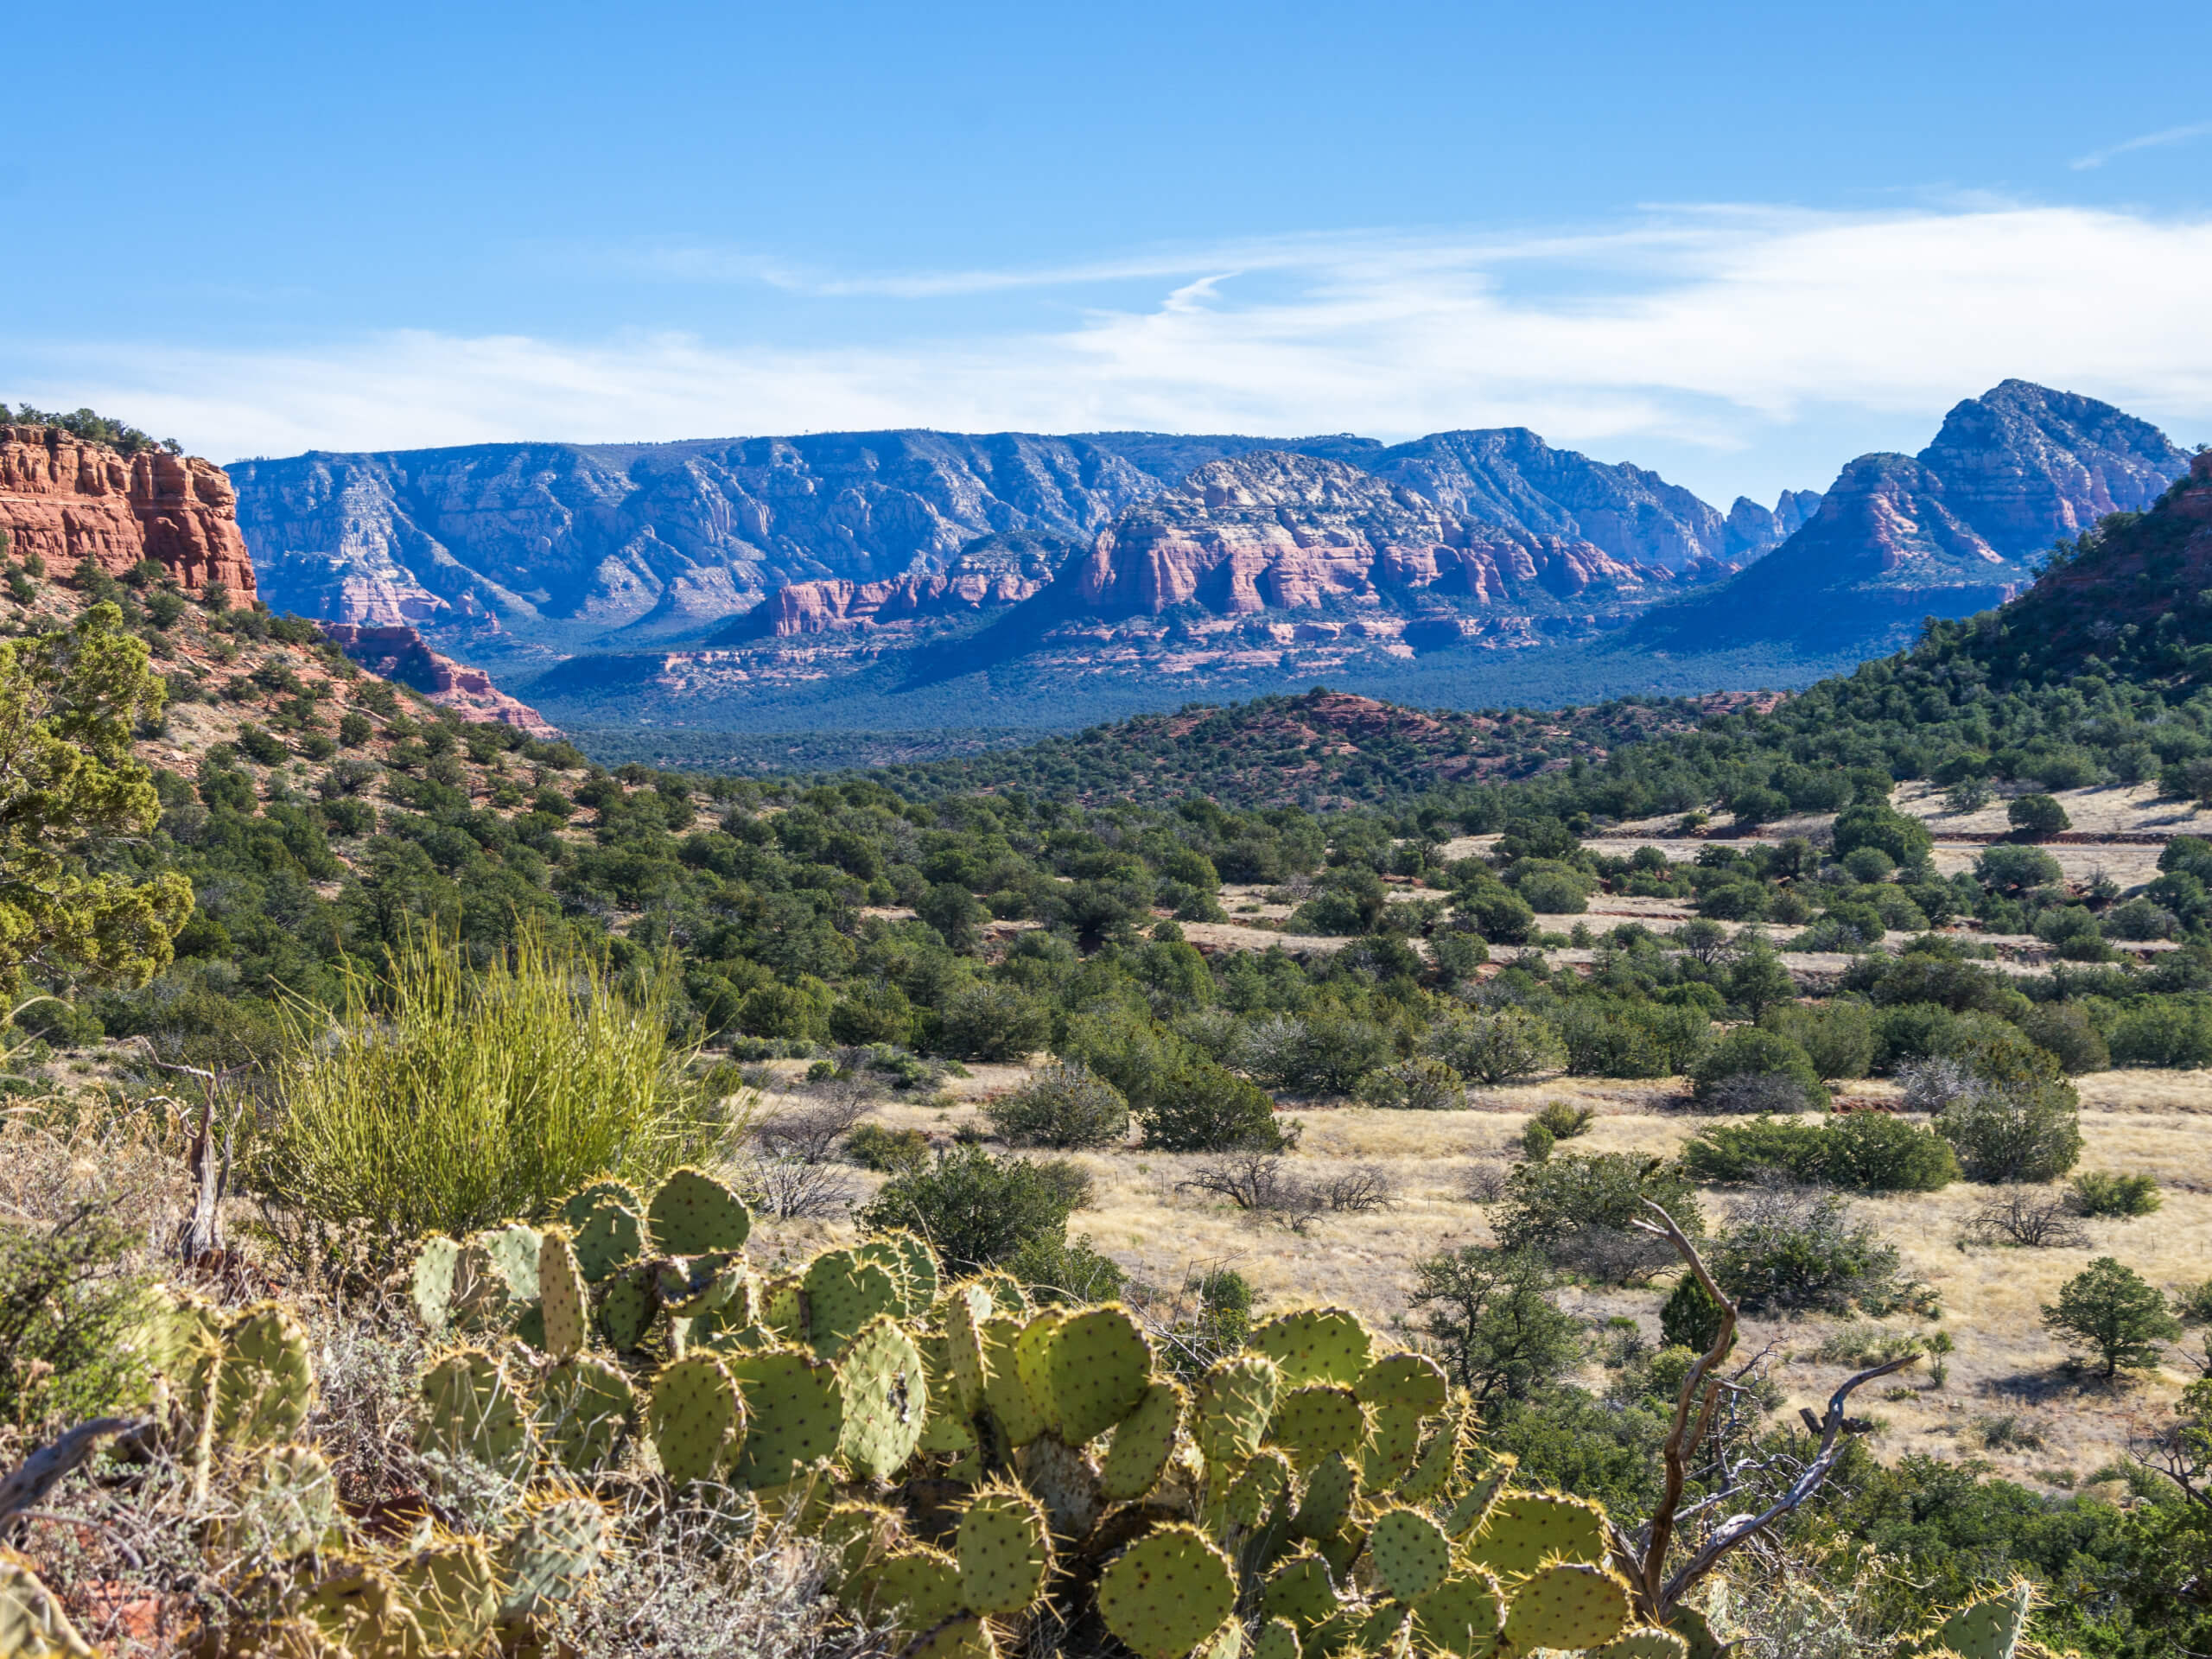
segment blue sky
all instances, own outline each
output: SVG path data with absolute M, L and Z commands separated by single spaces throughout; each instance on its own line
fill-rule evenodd
M 212 6 L 158 25 L 45 5 L 10 17 L 11 159 L 0 177 L 12 269 L 0 320 L 0 397 L 99 405 L 216 456 L 524 438 L 625 440 L 884 425 L 1373 433 L 1519 423 L 1598 455 L 1648 464 L 1714 499 L 1826 484 L 1851 453 L 1923 445 L 1949 404 L 2014 373 L 2110 397 L 2191 442 L 2212 439 L 2211 19 L 2201 6 L 409 6 L 371 8 Z

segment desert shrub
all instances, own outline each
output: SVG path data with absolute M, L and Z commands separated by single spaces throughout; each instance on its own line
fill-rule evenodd
M 1872 1224 L 1855 1221 L 1847 1201 L 1835 1195 L 1778 1191 L 1758 1194 L 1736 1210 L 1711 1246 L 1707 1257 L 1716 1282 L 1745 1313 L 1844 1313 L 1856 1307 L 1877 1317 L 1905 1304 L 1914 1293 L 1902 1280 L 1899 1253 Z
M 2037 1249 L 2086 1247 L 2089 1241 L 2086 1231 L 2073 1219 L 2068 1200 L 2039 1189 L 2012 1187 L 1967 1217 L 1961 1235 L 1967 1243 Z
M 2071 823 L 2062 804 L 2048 794 L 2032 793 L 2016 798 L 2007 805 L 2007 819 L 2016 833 L 2027 839 L 2040 839 L 2068 830 Z
M 1130 1116 L 1128 1103 L 1120 1091 L 1079 1064 L 1062 1063 L 1042 1070 L 1015 1090 L 986 1102 L 982 1109 L 999 1135 L 1013 1145 L 1072 1149 L 1116 1145 L 1126 1138 Z
M 2176 1313 L 2184 1323 L 2195 1325 L 2212 1324 L 2212 1278 L 2177 1291 L 2173 1295 L 2173 1307 Z
M 1005 1261 L 1005 1269 L 1027 1289 L 1035 1301 L 1046 1305 L 1065 1303 L 1091 1304 L 1119 1299 L 1127 1285 L 1127 1276 L 1118 1265 L 1096 1248 L 1089 1234 L 1070 1240 L 1047 1231 L 1032 1235 Z
M 837 1042 L 849 1045 L 905 1044 L 913 1039 L 915 1013 L 908 998 L 896 984 L 880 978 L 848 989 L 831 1007 L 827 1023 L 829 1033 Z
M 1580 1323 L 1553 1304 L 1553 1273 L 1542 1254 L 1530 1249 L 1492 1250 L 1470 1245 L 1415 1262 L 1415 1284 L 1408 1300 L 1411 1321 L 1442 1363 L 1453 1385 L 1466 1389 L 1479 1407 L 1489 1408 L 1502 1401 L 1526 1400 L 1577 1363 L 1581 1353 Z
M 1630 1154 L 1557 1154 L 1548 1161 L 1519 1164 L 1508 1178 L 1506 1198 L 1492 1218 L 1493 1231 L 1504 1247 L 1535 1249 L 1560 1269 L 1611 1282 L 1637 1282 L 1679 1259 L 1667 1240 L 1637 1230 L 1630 1224 L 1649 1218 L 1646 1199 L 1663 1205 L 1687 1235 L 1700 1236 L 1705 1225 L 1692 1186 L 1677 1165 Z
M 1957 1178 L 1960 1167 L 1951 1147 L 1936 1132 L 1882 1112 L 1856 1112 L 1834 1119 L 1826 1125 L 1763 1117 L 1748 1122 L 1706 1125 L 1685 1145 L 1681 1155 L 1685 1171 L 1700 1181 L 1724 1184 L 1752 1184 L 1777 1173 L 1793 1181 L 1865 1192 L 1936 1191 Z
M 1503 886 L 1491 886 L 1460 895 L 1455 902 L 1459 912 L 1470 921 L 1484 939 L 1492 944 L 1526 943 L 1534 930 L 1535 912 L 1530 903 Z
M 1417 1057 L 1379 1067 L 1361 1080 L 1357 1096 L 1366 1105 L 1386 1109 L 1424 1110 L 1459 1109 L 1466 1104 L 1465 1079 L 1449 1065 L 1431 1057 Z
M 1179 1152 L 1208 1152 L 1238 1147 L 1283 1148 L 1294 1139 L 1277 1122 L 1272 1099 L 1254 1084 L 1210 1061 L 1196 1057 L 1163 1076 L 1143 1105 L 1133 1109 L 1142 1127 L 1144 1145 L 1150 1149 Z
M 1738 1077 L 1781 1077 L 1802 1089 L 1804 1103 L 1825 1107 L 1829 1097 L 1810 1058 L 1798 1044 L 1775 1033 L 1754 1027 L 1738 1027 L 1728 1032 L 1698 1065 L 1693 1075 L 1693 1096 L 1700 1104 L 1715 1109 L 1744 1110 L 1747 1105 L 1740 1090 L 1725 1091 L 1723 1087 Z M 1761 1103 L 1751 1109 L 1799 1109 L 1789 1106 Z
M 1706 919 L 1750 921 L 1763 918 L 1767 912 L 1768 896 L 1764 885 L 1752 880 L 1725 881 L 1707 889 L 1697 900 L 1697 914 Z
M 1541 1163 L 1548 1160 L 1554 1152 L 1558 1137 L 1541 1121 L 1532 1120 L 1524 1126 L 1519 1141 L 1525 1157 L 1530 1161 Z
M 1555 1100 L 1548 1103 L 1532 1120 L 1540 1124 L 1558 1141 L 1569 1140 L 1587 1133 L 1594 1122 L 1596 1113 L 1593 1108 L 1575 1105 L 1565 1101 Z
M 932 1166 L 895 1177 L 855 1217 L 867 1232 L 907 1228 L 928 1240 L 949 1268 L 961 1273 L 975 1273 L 1005 1262 L 1034 1238 L 1065 1244 L 1068 1217 L 1090 1202 L 1090 1179 L 1071 1163 L 995 1157 L 976 1145 L 941 1149 Z
M 833 1164 L 752 1155 L 740 1164 L 734 1179 L 738 1191 L 754 1211 L 780 1219 L 830 1219 L 844 1217 L 850 1210 L 855 1192 L 855 1183 Z
M 1669 1074 L 1668 1055 L 1647 1027 L 1627 1007 L 1594 999 L 1577 999 L 1560 1010 L 1554 1022 L 1565 1058 L 1565 1068 L 1570 1075 L 1632 1078 L 1658 1077 Z
M 2180 930 L 2177 917 L 2140 893 L 2115 906 L 2101 918 L 2102 931 L 2109 938 L 2136 941 L 2170 939 Z
M 1839 860 L 1861 847 L 1877 847 L 1900 866 L 1916 864 L 1927 856 L 1933 846 L 1933 838 L 1926 826 L 1915 818 L 1898 812 L 1884 803 L 1860 802 L 1845 809 L 1838 816 L 1834 827 L 1834 848 Z
M 1438 979 L 1447 987 L 1471 978 L 1475 969 L 1491 959 L 1485 942 L 1475 932 L 1458 931 L 1439 931 L 1430 937 L 1431 957 Z
M 1525 864 L 1539 868 L 1517 868 L 1512 884 L 1520 899 L 1537 914 L 1579 914 L 1586 912 L 1592 885 L 1590 878 L 1582 872 L 1542 861 L 1524 861 Z
M 1388 1032 L 1371 1021 L 1324 1010 L 1306 1017 L 1279 1015 L 1254 1023 L 1239 1052 L 1245 1066 L 1262 1085 L 1296 1091 L 1340 1094 L 1351 1092 L 1366 1073 L 1390 1058 L 1393 1051 Z
M 601 960 L 552 944 L 541 932 L 524 928 L 509 956 L 477 972 L 460 944 L 423 933 L 391 952 L 384 976 L 348 969 L 338 1012 L 327 1020 L 302 1010 L 290 1018 L 290 1052 L 276 1077 L 276 1109 L 255 1174 L 272 1198 L 326 1221 L 365 1220 L 392 1249 L 429 1231 L 461 1236 L 512 1217 L 538 1217 L 589 1180 L 612 1173 L 646 1184 L 710 1149 L 726 1133 L 666 1041 L 676 987 L 669 973 L 650 975 L 626 992 Z
M 939 1015 L 937 1047 L 955 1058 L 995 1061 L 1022 1059 L 1044 1046 L 1051 1033 L 1051 1012 L 1044 1003 L 1013 984 L 989 982 L 972 985 L 953 995 Z
M 2104 1070 L 2112 1064 L 2107 1043 L 2079 1003 L 2050 1002 L 2037 1005 L 2019 1019 L 2020 1030 L 2037 1046 L 2055 1056 L 2067 1074 L 2076 1075 Z
M 80 1208 L 57 1225 L 0 1224 L 0 1424 L 35 1440 L 48 1427 L 105 1414 L 135 1394 L 144 1379 L 136 1338 L 142 1317 L 143 1277 L 129 1266 L 131 1231 L 94 1208 Z
M 1874 1010 L 1864 1002 L 1833 998 L 1813 1007 L 1789 1001 L 1769 1007 L 1760 1018 L 1760 1027 L 1796 1043 L 1808 1058 L 1818 1078 L 1828 1082 L 1864 1077 L 1872 1068 L 1878 1048 Z
M 2077 1161 L 2082 1145 L 2076 1113 L 2044 1090 L 2017 1092 L 1993 1089 L 1974 1090 L 1956 1100 L 1936 1120 L 1936 1128 L 1953 1146 L 1969 1179 L 1988 1183 L 2039 1183 L 2056 1179 Z
M 2085 1172 L 2073 1177 L 2069 1183 L 2071 1205 L 2075 1213 L 2085 1217 L 2130 1218 L 2153 1214 L 2162 1206 L 2162 1197 L 2156 1178 L 2145 1173 L 2125 1174 L 2109 1172 Z
M 2104 1377 L 2112 1378 L 2123 1370 L 2145 1369 L 2158 1363 L 2159 1342 L 2180 1335 L 2181 1325 L 2169 1310 L 2163 1295 L 2133 1270 L 2111 1257 L 2101 1257 L 2062 1287 L 2056 1303 L 2043 1306 L 2043 1323 L 2062 1343 L 2088 1351 L 2101 1366 Z
M 854 1129 L 846 1140 L 845 1151 L 852 1161 L 870 1171 L 895 1175 L 918 1171 L 930 1162 L 930 1144 L 925 1135 L 915 1128 L 893 1129 L 874 1123 L 862 1123 Z
M 1997 843 L 1978 855 L 1974 868 L 1974 878 L 1984 886 L 2001 892 L 2016 893 L 2055 883 L 2062 879 L 2062 870 L 2053 855 L 2038 848 Z
M 2153 996 L 2137 998 L 2123 1009 L 2106 1035 L 2111 1058 L 2119 1065 L 2193 1069 L 2212 1065 L 2212 1005 L 2193 996 Z
M 830 1158 L 838 1142 L 855 1130 L 868 1109 L 868 1095 L 863 1090 L 847 1085 L 836 1088 L 817 1097 L 759 1116 L 751 1126 L 751 1135 L 766 1154 L 772 1158 L 810 1165 L 823 1163 Z
M 1707 1350 L 1719 1333 L 1724 1315 L 1723 1306 L 1708 1294 L 1693 1273 L 1684 1273 L 1660 1309 L 1660 1323 L 1662 1345 L 1669 1348 L 1681 1348 L 1701 1354 Z
M 1564 1054 L 1554 1028 L 1538 1014 L 1516 1007 L 1456 1011 L 1433 1027 L 1427 1040 L 1428 1052 L 1461 1074 L 1493 1085 L 1554 1069 L 1564 1063 Z
M 1747 1116 L 1799 1113 L 1811 1109 L 1815 1103 L 1806 1084 L 1797 1078 L 1778 1073 L 1742 1073 L 1719 1080 L 1702 1103 L 1707 1111 L 1726 1116 Z

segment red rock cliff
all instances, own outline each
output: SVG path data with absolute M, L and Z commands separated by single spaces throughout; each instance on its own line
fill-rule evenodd
M 0 425 L 0 522 L 16 557 L 35 553 L 59 575 L 88 557 L 112 575 L 145 559 L 157 560 L 182 587 L 197 591 L 211 581 L 225 583 L 234 601 L 251 600 L 257 592 L 253 567 L 236 518 L 236 495 L 225 472 L 205 460 L 147 450 L 130 457 L 54 427 Z
M 558 738 L 562 733 L 534 709 L 498 689 L 484 671 L 460 664 L 430 649 L 421 635 L 411 626 L 324 623 L 322 635 L 354 661 L 372 672 L 418 690 L 436 704 L 456 710 L 472 721 L 507 724 L 541 738 Z

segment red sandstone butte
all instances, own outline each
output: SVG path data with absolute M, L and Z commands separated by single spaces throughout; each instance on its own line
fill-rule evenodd
M 143 560 L 156 560 L 183 588 L 198 591 L 213 581 L 224 584 L 234 601 L 251 601 L 257 591 L 253 565 L 236 518 L 236 494 L 224 471 L 206 460 L 149 450 L 129 457 L 51 426 L 0 425 L 0 528 L 7 531 L 12 556 L 39 556 L 55 575 L 65 575 L 86 558 L 117 576 Z
M 422 635 L 410 626 L 325 622 L 321 626 L 323 636 L 357 664 L 373 673 L 416 689 L 439 706 L 453 709 L 472 721 L 506 724 L 546 740 L 562 736 L 561 731 L 531 707 L 498 690 L 485 671 L 460 664 L 430 649 Z

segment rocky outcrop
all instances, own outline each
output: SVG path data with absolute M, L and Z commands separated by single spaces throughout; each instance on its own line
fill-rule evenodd
M 1626 645 L 1683 652 L 1777 642 L 1824 652 L 1878 653 L 1903 642 L 1925 617 L 1962 617 L 2002 602 L 2028 588 L 2034 556 L 2110 512 L 2147 508 L 2190 461 L 2156 429 L 2097 400 L 2009 379 L 1980 398 L 1965 400 L 1950 410 L 1937 440 L 1916 456 L 1876 453 L 1848 462 L 1811 518 L 1778 549 L 1732 579 L 1652 613 L 1625 637 Z
M 1821 492 L 1784 490 L 1771 511 L 1745 497 L 1738 496 L 1727 516 L 1722 563 L 1739 567 L 1765 555 L 1809 521 L 1822 502 Z
M 322 632 L 355 663 L 382 677 L 410 686 L 440 706 L 455 709 L 474 722 L 496 721 L 522 729 L 541 738 L 557 738 L 562 733 L 533 708 L 499 690 L 483 671 L 462 665 L 432 650 L 416 628 L 404 625 L 366 626 L 349 623 L 325 623 Z
M 55 575 L 64 575 L 87 559 L 114 576 L 148 559 L 157 561 L 181 587 L 198 592 L 211 582 L 223 583 L 235 601 L 251 601 L 257 593 L 254 568 L 237 519 L 235 493 L 224 471 L 204 460 L 149 449 L 127 457 L 110 448 L 76 437 L 58 427 L 0 425 L 0 522 L 14 556 L 38 556 Z
M 1189 603 L 1223 617 L 1319 607 L 1338 601 L 1378 601 L 1387 594 L 1426 592 L 1463 598 L 1477 607 L 1573 598 L 1594 587 L 1630 593 L 1670 579 L 1665 569 L 1619 561 L 1588 542 L 1508 530 L 1454 515 L 1405 486 L 1349 465 L 1286 452 L 1259 451 L 1201 467 L 1184 483 L 1128 510 L 1096 541 L 1066 607 L 1100 619 L 1157 614 Z
M 833 580 L 791 584 L 771 594 L 761 604 L 712 637 L 712 645 L 973 616 L 1015 605 L 1042 591 L 1075 545 L 1034 537 L 982 537 L 942 573 L 912 575 L 886 582 L 865 583 Z

